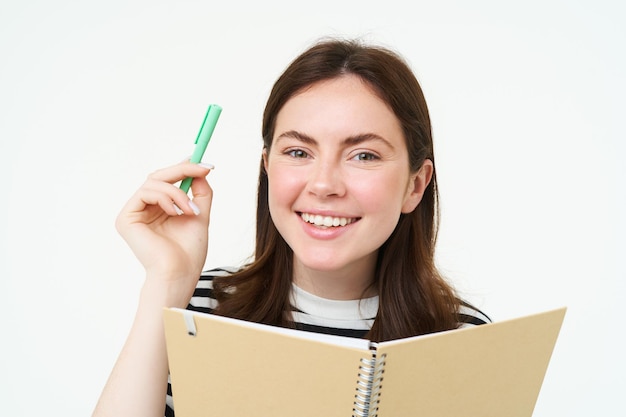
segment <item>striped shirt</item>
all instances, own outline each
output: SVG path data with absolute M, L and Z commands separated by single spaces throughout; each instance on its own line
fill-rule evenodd
M 378 306 L 378 296 L 357 300 L 332 300 L 319 297 L 305 291 L 294 285 L 291 296 L 292 315 L 297 329 L 312 332 L 360 338 L 365 337 L 372 325 L 377 314 Z M 220 268 L 203 272 L 188 306 L 189 310 L 211 313 L 217 306 L 217 302 L 213 296 L 212 289 L 213 278 L 219 276 L 226 276 L 236 272 L 236 269 L 228 268 Z M 466 306 L 461 307 L 459 328 L 483 324 L 490 322 L 489 318 L 479 311 Z M 171 385 L 168 380 L 165 417 L 174 417 L 174 412 Z

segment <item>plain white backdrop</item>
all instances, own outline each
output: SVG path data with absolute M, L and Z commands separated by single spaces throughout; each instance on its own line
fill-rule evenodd
M 261 144 L 259 132 L 262 110 L 271 85 L 290 60 L 322 35 L 358 37 L 396 49 L 409 61 L 422 84 L 432 114 L 442 205 L 442 219 L 437 261 L 442 270 L 467 298 L 498 320 L 567 305 L 569 310 L 534 413 L 538 417 L 555 416 L 626 415 L 622 398 L 626 387 L 622 307 L 625 289 L 626 213 L 624 99 L 626 95 L 626 14 L 620 1 L 331 1 L 299 2 L 142 1 L 0 0 L 0 172 L 3 184 L 0 211 L 0 308 L 2 329 L 0 394 L 2 414 L 13 417 L 45 415 L 89 416 L 131 324 L 143 271 L 113 227 L 117 211 L 151 171 L 187 158 L 208 103 L 219 103 L 224 109 L 204 161 L 217 165 L 209 177 L 215 192 L 207 267 L 236 265 L 246 260 L 253 248 L 255 189 Z

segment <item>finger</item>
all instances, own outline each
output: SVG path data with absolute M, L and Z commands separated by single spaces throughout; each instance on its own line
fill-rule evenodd
M 181 163 L 157 170 L 151 173 L 148 177 L 150 179 L 167 182 L 172 184 L 182 180 L 187 177 L 205 177 L 214 166 L 210 164 L 196 164 L 186 161 L 181 162 Z
M 169 207 L 173 208 L 176 215 L 196 215 L 200 214 L 201 210 L 196 203 L 192 202 L 188 194 L 176 186 L 169 183 L 150 179 L 146 183 L 144 190 L 146 196 L 152 195 L 155 202 L 167 213 L 173 215 Z M 202 178 L 197 179 L 202 180 L 206 183 L 206 179 Z M 144 202 L 147 202 L 144 197 Z
M 175 195 L 178 190 L 171 186 L 169 187 L 174 188 L 172 193 L 168 193 L 154 188 L 143 188 L 128 202 L 126 213 L 134 215 L 145 213 L 150 207 L 156 208 L 157 207 L 163 212 L 170 216 L 177 216 L 183 214 L 184 210 L 181 209 L 180 206 L 186 207 L 185 200 L 189 200 L 183 193 L 183 197 L 177 202 L 173 199 L 172 195 Z M 153 216 L 158 213 L 149 213 Z
M 121 212 L 126 214 L 143 212 L 149 206 L 157 206 L 170 216 L 183 214 L 192 215 L 198 215 L 201 211 L 209 212 L 212 194 L 212 190 L 204 177 L 209 173 L 213 166 L 209 164 L 195 164 L 184 162 L 173 166 L 161 169 L 150 174 L 144 183 L 140 188 L 126 204 Z M 192 202 L 187 194 L 174 185 L 175 181 L 188 176 L 196 177 L 195 184 L 192 188 L 192 193 L 199 198 L 198 202 L 201 206 Z
M 142 189 L 135 194 L 127 203 L 117 216 L 115 223 L 116 229 L 124 236 L 126 235 L 125 231 L 127 227 L 133 224 L 140 223 L 148 224 L 157 221 L 161 217 L 166 216 L 178 216 L 181 210 L 175 206 L 171 199 L 165 194 L 149 189 Z
M 184 192 L 173 185 L 169 183 L 148 178 L 129 200 L 122 209 L 122 213 L 129 215 L 131 214 L 135 215 L 144 212 L 150 206 L 159 206 L 163 211 L 169 215 L 178 215 L 181 211 L 174 206 L 174 201 L 177 200 L 181 206 L 186 205 L 186 201 L 190 198 Z
M 205 177 L 200 178 L 194 178 L 191 186 L 191 190 L 193 197 L 192 204 L 199 210 L 199 214 L 209 215 L 212 205 L 213 191 Z
M 201 163 L 197 164 L 208 171 L 202 176 L 192 177 L 191 186 L 191 193 L 194 199 L 188 204 L 197 216 L 201 212 L 208 214 L 210 211 L 212 201 L 213 191 L 205 177 L 214 169 L 213 164 Z

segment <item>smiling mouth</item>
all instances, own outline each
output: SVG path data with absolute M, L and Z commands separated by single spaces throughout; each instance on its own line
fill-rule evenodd
M 358 221 L 361 218 L 355 218 L 337 217 L 317 215 L 308 213 L 298 213 L 305 222 L 321 227 L 342 227 Z

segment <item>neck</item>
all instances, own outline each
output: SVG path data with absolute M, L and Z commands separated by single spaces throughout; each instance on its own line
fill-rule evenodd
M 338 270 L 327 271 L 315 270 L 308 268 L 294 259 L 293 282 L 302 289 L 310 293 L 323 298 L 337 300 L 353 300 L 371 297 L 376 295 L 376 290 L 371 285 L 374 279 L 374 269 L 375 265 L 362 265 L 358 267 L 351 266 Z

